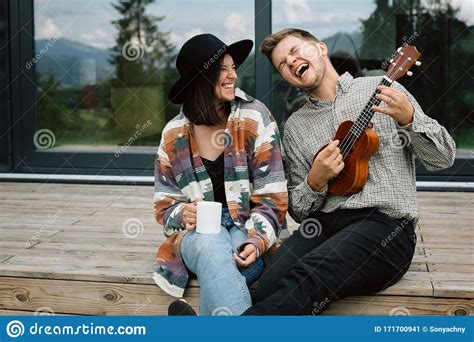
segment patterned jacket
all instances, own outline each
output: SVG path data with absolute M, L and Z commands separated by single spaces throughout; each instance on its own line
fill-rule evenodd
M 276 122 L 265 105 L 236 88 L 235 93 L 236 97 L 231 106 L 231 110 L 225 130 L 220 138 L 225 140 L 224 159 L 225 169 L 224 173 L 226 198 L 230 215 L 237 226 L 247 231 L 248 239 L 244 244 L 251 243 L 255 245 L 259 255 L 264 254 L 277 240 L 282 229 L 286 228 L 286 214 L 288 207 L 288 198 L 286 182 L 282 161 L 280 136 Z M 159 248 L 157 254 L 158 267 L 154 275 L 155 282 L 167 293 L 176 297 L 182 297 L 189 277 L 179 250 L 181 240 L 185 233 L 181 212 L 182 204 L 192 202 L 199 198 L 210 201 L 214 201 L 212 183 L 200 158 L 193 136 L 192 125 L 182 112 L 167 124 L 162 133 L 162 137 L 155 164 L 155 184 L 154 203 L 155 217 L 158 223 L 164 225 L 164 233 L 168 238 Z

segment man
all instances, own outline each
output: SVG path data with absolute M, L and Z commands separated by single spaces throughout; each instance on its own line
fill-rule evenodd
M 363 77 L 355 79 L 348 73 L 339 76 L 329 60 L 327 45 L 308 32 L 296 29 L 285 29 L 269 36 L 262 42 L 260 50 L 290 84 L 306 91 L 310 100 L 286 121 L 283 143 L 286 154 L 286 170 L 290 200 L 289 213 L 301 226 L 285 241 L 272 258 L 257 288 L 254 306 L 248 309 L 243 315 L 277 315 L 318 314 L 334 301 L 348 296 L 375 293 L 395 283 L 407 272 L 413 256 L 416 240 L 414 232 L 418 216 L 416 201 L 415 156 L 428 170 L 439 170 L 452 166 L 455 155 L 455 145 L 453 139 L 439 123 L 425 115 L 416 101 L 406 89 L 396 82 L 390 87 L 379 87 L 381 106 L 373 106 L 375 113 L 372 121 L 379 136 L 379 150 L 370 158 L 368 180 L 362 191 L 351 196 L 338 196 L 328 193 L 328 182 L 340 173 L 344 166 L 338 140 L 332 141 L 339 124 L 346 120 L 355 120 L 383 77 Z M 327 148 L 316 154 L 327 143 Z

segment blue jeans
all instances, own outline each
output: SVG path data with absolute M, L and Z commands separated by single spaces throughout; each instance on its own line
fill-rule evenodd
M 224 208 L 222 212 L 221 225 L 221 230 L 219 234 L 199 234 L 194 230 L 186 233 L 181 242 L 181 253 L 186 267 L 192 272 L 196 274 L 200 285 L 200 315 L 239 315 L 251 306 L 251 299 L 248 287 L 260 277 L 264 269 L 263 259 L 259 257 L 252 265 L 247 268 L 239 270 L 232 254 L 247 238 L 247 232 L 238 228 L 229 216 L 228 209 Z

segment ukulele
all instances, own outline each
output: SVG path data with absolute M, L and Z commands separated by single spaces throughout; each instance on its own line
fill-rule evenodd
M 375 96 L 381 92 L 377 89 L 372 95 L 359 116 L 355 122 L 349 120 L 341 123 L 338 128 L 334 140 L 340 140 L 339 146 L 344 162 L 344 169 L 334 178 L 328 184 L 328 192 L 340 196 L 355 194 L 361 191 L 367 181 L 368 175 L 368 163 L 370 158 L 378 150 L 379 144 L 379 138 L 376 132 L 373 130 L 371 120 L 374 114 L 371 106 L 380 104 L 381 100 L 377 99 Z M 418 59 L 421 55 L 414 46 L 406 45 L 399 48 L 391 60 L 386 74 L 378 85 L 391 86 L 393 82 L 401 77 L 406 73 L 409 77 L 413 74 L 409 70 L 414 64 L 421 65 Z M 320 149 L 316 155 L 327 146 L 327 144 Z

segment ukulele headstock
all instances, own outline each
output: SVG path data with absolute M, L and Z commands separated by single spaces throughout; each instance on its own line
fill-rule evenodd
M 409 69 L 415 64 L 418 66 L 422 64 L 418 60 L 421 55 L 418 51 L 415 46 L 408 45 L 404 45 L 398 49 L 391 60 L 386 74 L 388 78 L 394 81 L 400 78 L 406 74 L 411 77 L 412 73 Z

